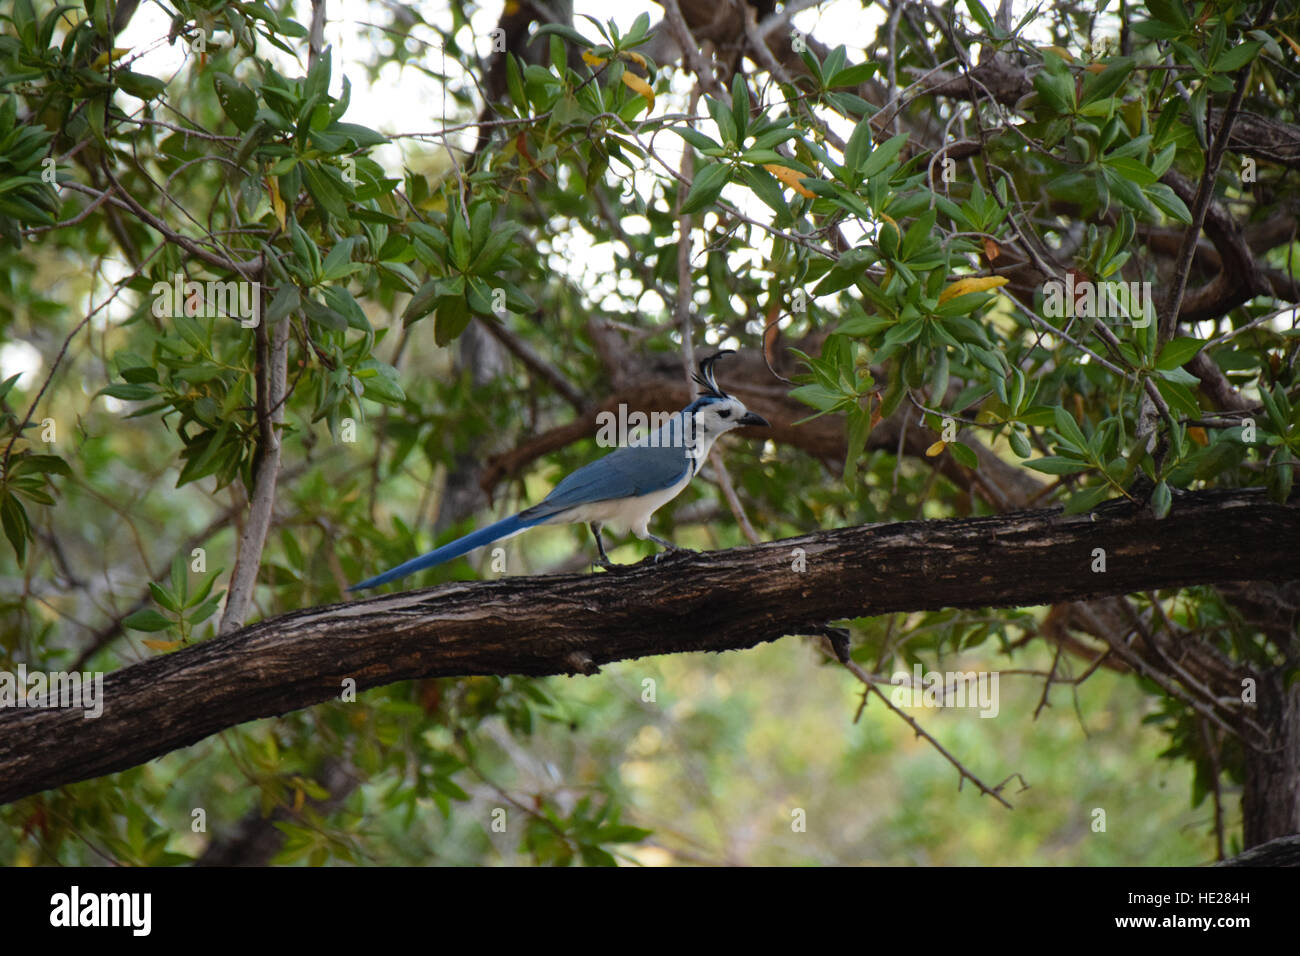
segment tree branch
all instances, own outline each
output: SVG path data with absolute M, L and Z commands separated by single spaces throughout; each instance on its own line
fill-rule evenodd
M 270 528 L 280 467 L 281 449 L 279 426 L 283 423 L 286 392 L 288 347 L 291 322 L 285 318 L 274 325 L 268 336 L 265 322 L 257 327 L 257 399 L 260 434 L 260 455 L 250 499 L 249 516 L 242 533 L 219 631 L 225 635 L 242 627 L 247 616 L 267 534 Z
M 667 653 L 743 649 L 790 634 L 821 632 L 829 621 L 890 612 L 959 607 L 1029 606 L 1136 591 L 1243 580 L 1290 580 L 1298 576 L 1292 544 L 1300 538 L 1300 497 L 1279 506 L 1257 491 L 1232 490 L 1180 495 L 1169 518 L 1159 521 L 1127 504 L 1105 505 L 1091 514 L 1068 517 L 1053 509 L 971 519 L 909 522 L 832 530 L 742 549 L 676 556 L 592 575 L 562 575 L 452 584 L 357 602 L 296 611 L 118 671 L 105 678 L 102 716 L 88 721 L 80 709 L 5 708 L 0 714 L 0 804 L 71 782 L 126 769 L 243 722 L 334 700 L 350 677 L 359 691 L 406 679 L 493 674 L 593 673 L 606 662 Z M 1091 572 L 1097 547 L 1106 550 L 1106 572 Z

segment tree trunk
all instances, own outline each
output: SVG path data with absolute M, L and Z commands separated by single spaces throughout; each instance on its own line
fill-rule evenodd
M 1294 683 L 1287 690 L 1282 672 L 1273 672 L 1260 680 L 1257 688 L 1260 725 L 1270 729 L 1272 749 L 1262 751 L 1245 747 L 1246 770 L 1242 800 L 1243 826 L 1243 845 L 1248 848 L 1286 835 L 1300 833 L 1300 683 Z

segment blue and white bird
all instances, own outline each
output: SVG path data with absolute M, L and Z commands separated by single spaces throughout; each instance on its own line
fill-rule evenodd
M 611 566 L 600 532 L 607 522 L 629 529 L 640 540 L 650 539 L 670 550 L 679 550 L 672 543 L 649 532 L 648 522 L 653 512 L 682 492 L 698 471 L 717 437 L 738 426 L 770 426 L 767 421 L 718 388 L 713 371 L 714 362 L 732 350 L 725 350 L 701 360 L 695 379 L 705 390 L 684 409 L 671 415 L 661 428 L 569 474 L 540 503 L 348 588 L 352 591 L 376 587 L 463 555 L 473 550 L 541 525 L 588 523 L 596 541 L 601 567 Z

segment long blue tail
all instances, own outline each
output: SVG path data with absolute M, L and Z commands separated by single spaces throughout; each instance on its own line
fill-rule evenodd
M 509 536 L 541 522 L 537 519 L 527 520 L 516 514 L 460 538 L 423 555 L 408 561 L 390 570 L 352 586 L 347 590 L 354 591 L 379 586 L 463 555 L 477 548 Z

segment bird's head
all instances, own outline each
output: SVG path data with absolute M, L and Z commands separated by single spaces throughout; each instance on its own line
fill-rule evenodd
M 770 427 L 769 422 L 753 412 L 748 411 L 744 403 L 722 391 L 715 381 L 713 365 L 723 355 L 730 354 L 731 350 L 724 350 L 699 361 L 699 372 L 693 377 L 705 390 L 683 412 L 692 419 L 696 436 L 705 454 L 716 437 L 738 426 L 757 426 Z

